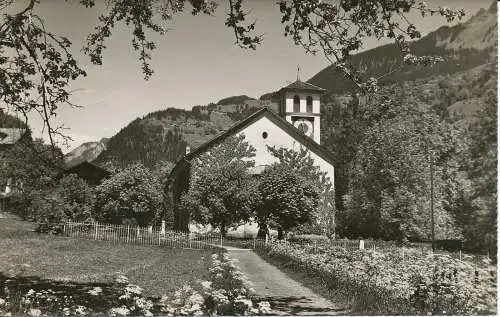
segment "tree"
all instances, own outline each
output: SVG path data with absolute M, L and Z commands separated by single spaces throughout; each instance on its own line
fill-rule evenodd
M 300 224 L 310 222 L 313 214 L 318 206 L 320 189 L 313 185 L 313 183 L 301 175 L 297 170 L 291 169 L 286 164 L 280 163 L 276 163 L 267 167 L 262 174 L 259 185 L 259 190 L 262 202 L 257 211 L 257 218 L 260 224 L 264 224 L 278 229 L 278 239 L 282 239 L 285 232 L 286 232 Z
M 332 181 L 328 177 L 326 172 L 322 172 L 320 168 L 315 163 L 309 152 L 306 148 L 301 147 L 298 152 L 292 149 L 282 148 L 268 147 L 268 151 L 275 157 L 279 159 L 279 163 L 287 169 L 293 170 L 297 173 L 319 191 L 319 197 L 318 208 L 311 215 L 311 222 L 313 226 L 318 228 L 322 233 L 330 236 L 334 234 L 335 228 L 335 192 Z
M 440 14 L 450 22 L 465 16 L 463 10 L 455 11 L 445 7 L 430 8 L 422 1 L 412 0 L 390 1 L 381 0 L 369 1 L 343 0 L 339 3 L 314 0 L 280 0 L 278 4 L 286 36 L 290 36 L 295 44 L 303 47 L 306 52 L 313 54 L 319 52 L 360 89 L 367 92 L 376 90 L 378 78 L 364 78 L 359 70 L 350 63 L 349 57 L 362 48 L 363 39 L 371 37 L 379 40 L 386 38 L 395 40 L 402 52 L 401 66 L 407 64 L 428 66 L 442 60 L 438 57 L 413 55 L 408 44 L 408 39 L 415 39 L 421 36 L 416 27 L 407 18 L 408 11 L 415 10 L 424 15 Z M 26 119 L 29 112 L 40 113 L 51 143 L 55 144 L 54 135 L 65 137 L 60 127 L 54 127 L 51 122 L 62 105 L 76 106 L 69 101 L 71 93 L 68 89 L 70 82 L 86 74 L 71 53 L 71 41 L 45 29 L 43 18 L 36 14 L 38 1 L 30 0 L 26 6 L 13 13 L 4 14 L 0 23 L 0 71 L 1 95 L 10 110 L 21 113 Z M 186 4 L 190 4 L 192 15 L 215 13 L 217 2 L 208 0 L 148 0 L 142 1 L 110 0 L 99 17 L 99 23 L 88 37 L 83 50 L 94 64 L 102 64 L 106 42 L 111 36 L 114 28 L 123 23 L 132 29 L 132 47 L 137 53 L 145 79 L 149 79 L 153 72 L 150 64 L 151 53 L 156 47 L 156 43 L 150 40 L 150 33 L 166 34 L 166 29 L 160 23 L 169 21 L 186 10 Z M 237 45 L 243 48 L 256 49 L 263 40 L 262 35 L 255 35 L 256 23 L 246 23 L 245 0 L 228 0 L 228 11 L 225 24 L 232 31 Z M 15 0 L 0 0 L 0 7 L 7 12 L 15 10 Z M 94 7 L 96 0 L 79 0 L 84 7 Z
M 70 174 L 60 179 L 54 188 L 39 192 L 33 202 L 33 213 L 34 219 L 39 225 L 38 230 L 42 232 L 58 233 L 62 231 L 62 226 L 64 222 L 69 221 L 82 222 L 90 220 L 94 204 L 94 194 L 91 188 L 85 181 L 74 174 Z
M 96 195 L 95 212 L 94 217 L 98 220 L 106 222 L 113 222 L 120 221 L 124 219 L 130 219 L 143 226 L 150 224 L 155 217 L 157 212 L 161 212 L 162 200 L 162 187 L 157 178 L 145 167 L 138 163 L 129 166 L 111 177 L 106 179 L 95 189 Z
M 207 225 L 220 229 L 221 234 L 224 235 L 229 227 L 238 225 L 249 221 L 254 215 L 254 210 L 258 204 L 259 198 L 257 187 L 255 181 L 249 173 L 249 168 L 254 166 L 254 161 L 250 159 L 255 155 L 255 149 L 245 141 L 245 136 L 241 134 L 229 138 L 192 161 L 191 173 L 188 191 L 181 198 L 180 208 L 184 213 L 189 215 L 192 220 L 200 224 Z
M 350 177 L 349 189 L 346 198 L 346 209 L 341 218 L 343 235 L 354 237 L 366 237 L 401 240 L 408 239 L 427 239 L 431 237 L 432 224 L 431 203 L 434 203 L 437 238 L 459 238 L 461 233 L 446 205 L 454 200 L 451 193 L 461 190 L 460 181 L 463 177 L 461 164 L 457 160 L 466 150 L 459 130 L 449 123 L 440 119 L 438 115 L 420 108 L 416 105 L 407 105 L 399 108 L 400 115 L 379 121 L 366 130 L 359 147 Z M 431 186 L 435 186 L 432 198 Z
M 155 166 L 152 172 L 154 176 L 158 181 L 162 189 L 163 189 L 162 194 L 163 196 L 161 212 L 158 212 L 155 221 L 160 222 L 164 220 L 168 222 L 174 222 L 173 209 L 173 202 L 167 190 L 167 182 L 174 165 L 173 163 L 166 161 L 158 161 Z
M 10 148 L 0 152 L 0 184 L 6 184 L 10 178 L 12 193 L 6 199 L 6 208 L 24 218 L 32 218 L 32 202 L 34 198 L 39 192 L 51 189 L 56 183 L 57 177 L 63 170 L 63 156 L 60 149 L 44 144 L 40 139 L 32 140 L 29 129 L 20 140 Z
M 458 222 L 464 229 L 464 235 L 468 245 L 468 249 L 476 251 L 487 251 L 492 255 L 496 255 L 497 241 L 497 130 L 497 103 L 496 92 L 490 91 L 485 94 L 483 107 L 478 112 L 475 119 L 470 128 L 471 135 L 470 144 L 470 167 L 468 171 L 471 183 L 467 184 L 469 189 L 466 194 L 457 197 L 456 204 L 460 206 L 454 214 Z

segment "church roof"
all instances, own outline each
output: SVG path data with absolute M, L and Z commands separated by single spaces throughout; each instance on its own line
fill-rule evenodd
M 303 90 L 312 91 L 323 92 L 327 90 L 322 88 L 306 82 L 303 82 L 299 80 L 298 80 L 294 82 L 285 87 L 282 88 L 278 91 L 281 92 L 287 90 Z
M 301 133 L 290 123 L 268 108 L 262 108 L 245 119 L 238 122 L 223 132 L 220 133 L 202 145 L 190 151 L 190 153 L 184 156 L 184 159 L 190 160 L 211 147 L 219 143 L 228 137 L 237 133 L 254 122 L 263 117 L 267 118 L 308 148 L 312 152 L 319 156 L 332 165 L 335 165 L 332 154 L 311 138 Z

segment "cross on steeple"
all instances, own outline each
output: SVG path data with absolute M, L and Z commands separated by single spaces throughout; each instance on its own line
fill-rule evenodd
M 300 65 L 297 65 L 297 81 L 300 81 Z

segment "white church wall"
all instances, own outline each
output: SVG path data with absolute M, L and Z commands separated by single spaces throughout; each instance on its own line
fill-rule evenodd
M 239 132 L 244 134 L 246 139 L 256 150 L 256 156 L 253 158 L 256 165 L 268 165 L 278 160 L 267 150 L 267 146 L 283 147 L 296 150 L 296 151 L 300 150 L 303 145 L 286 132 L 279 127 L 266 117 L 262 117 Z M 332 183 L 333 186 L 334 183 L 334 167 L 328 162 L 316 154 L 310 151 L 311 156 L 323 172 L 326 172 Z M 265 131 L 267 134 L 267 138 L 262 137 Z

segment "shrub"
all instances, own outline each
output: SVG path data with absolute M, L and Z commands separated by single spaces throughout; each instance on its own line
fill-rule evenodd
M 39 224 L 38 230 L 42 232 L 57 233 L 61 232 L 63 223 L 67 221 L 83 222 L 91 219 L 91 214 L 94 202 L 94 195 L 91 188 L 84 180 L 73 174 L 71 174 L 60 179 L 53 190 L 44 192 L 40 191 L 32 194 L 32 204 L 34 220 Z

